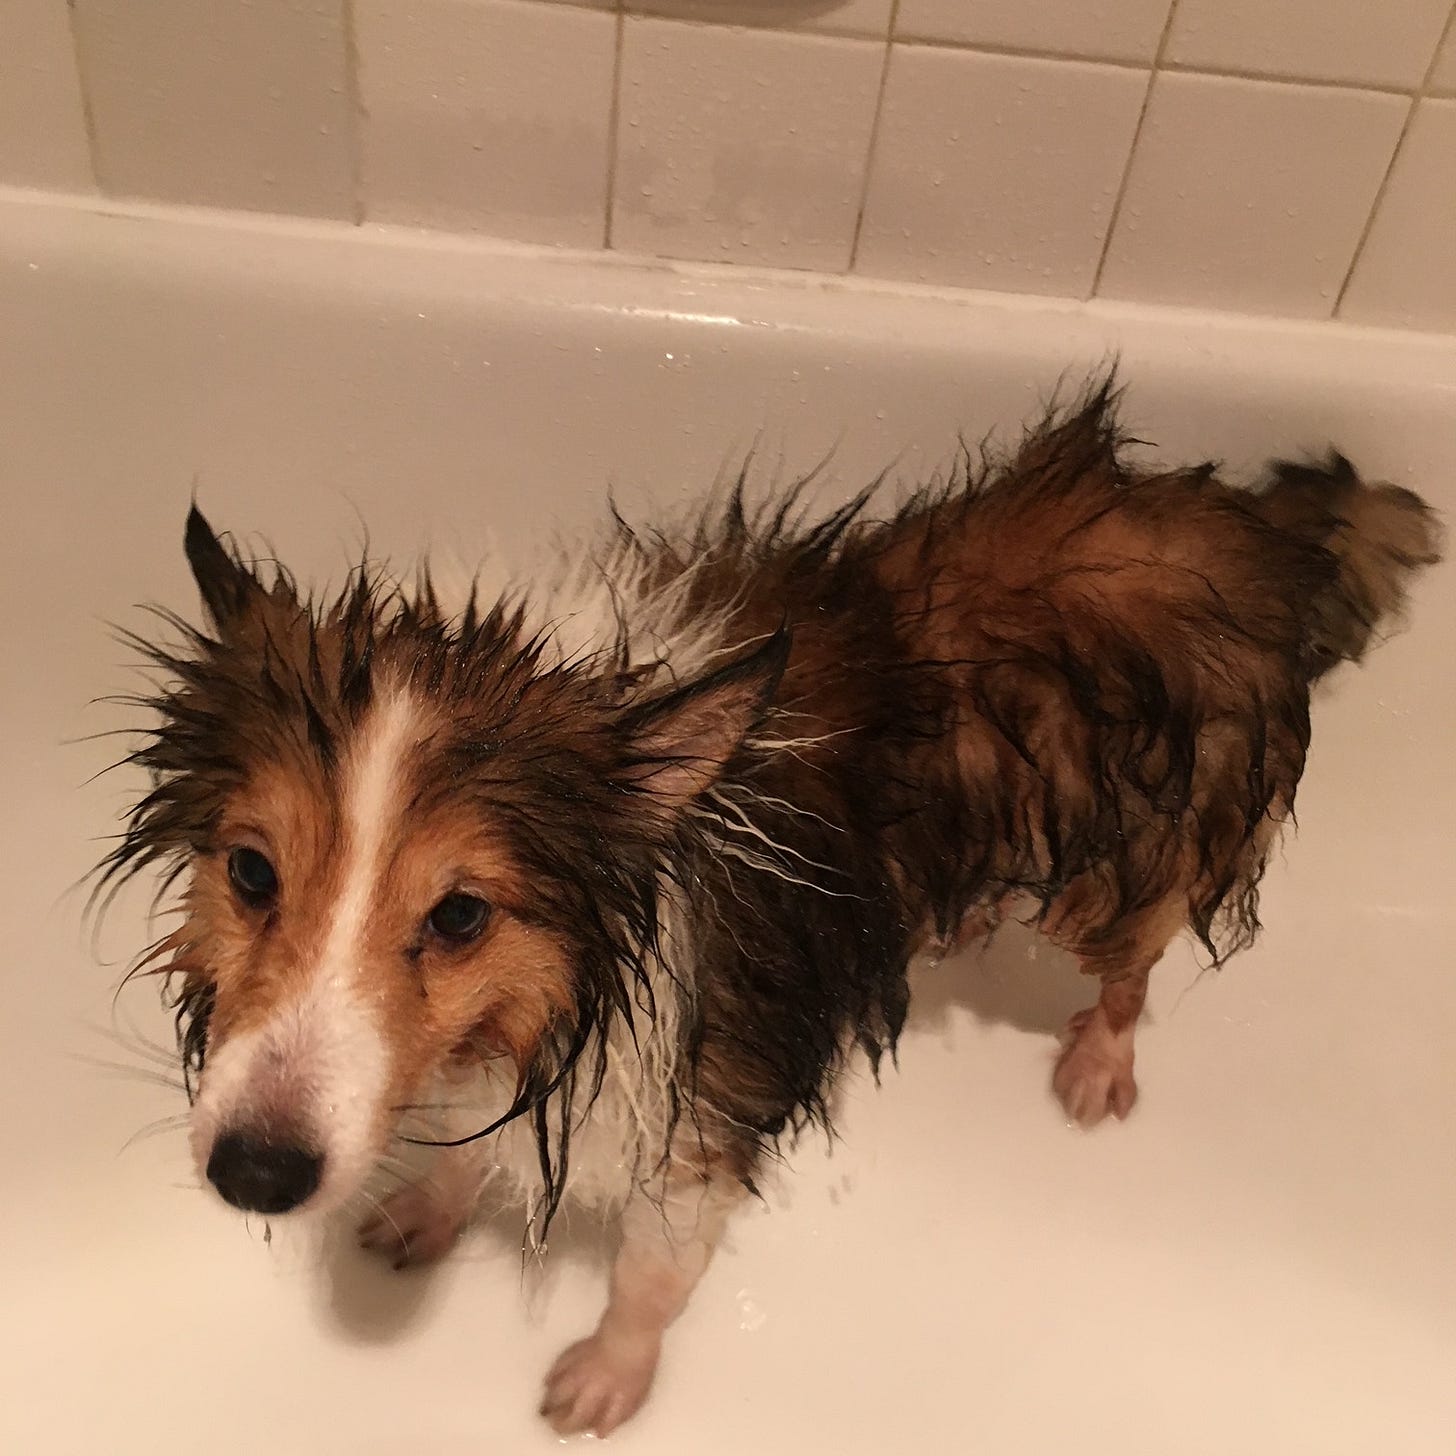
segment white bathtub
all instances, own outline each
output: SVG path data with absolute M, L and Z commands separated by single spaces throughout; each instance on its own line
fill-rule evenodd
M 195 1192 L 178 1132 L 122 1146 L 181 1097 L 74 1059 L 125 1057 L 99 1036 L 123 962 L 144 936 L 139 900 L 127 899 L 104 925 L 97 962 L 66 888 L 96 857 L 129 785 L 121 775 L 87 783 L 118 742 L 63 743 L 128 721 L 126 710 L 86 700 L 134 685 L 105 622 L 144 626 L 134 602 L 194 603 L 179 551 L 183 513 L 194 489 L 217 525 L 266 535 L 302 575 L 340 574 L 367 523 L 376 552 L 472 551 L 590 522 L 611 483 L 627 509 L 690 500 L 755 439 L 765 466 L 803 467 L 837 445 L 830 490 L 845 491 L 894 457 L 913 476 L 994 425 L 1015 429 L 1057 380 L 1121 351 L 1131 423 L 1172 456 L 1218 454 L 1235 468 L 1335 439 L 1359 463 L 1456 509 L 1456 345 L 1450 340 L 1125 308 L 896 292 L 850 284 L 577 261 L 385 233 L 96 209 L 0 197 L 0 489 L 4 498 L 5 996 L 0 1023 L 0 1167 L 5 1168 L 0 1448 L 8 1452 L 475 1456 L 551 1447 L 532 1406 L 548 1358 L 594 1317 L 601 1276 L 578 1225 L 543 1293 L 527 1306 L 514 1254 L 484 1232 L 437 1274 L 395 1276 L 347 1253 L 315 1265 Z M 1216 978 L 1178 949 L 1160 971 L 1139 1048 L 1143 1099 L 1131 1121 L 1083 1136 L 1066 1128 L 1048 1092 L 1053 1028 L 1090 990 L 1022 939 L 924 974 L 913 1026 L 883 1090 L 853 1089 L 832 1159 L 813 1145 L 737 1229 L 672 1338 L 655 1399 L 616 1444 L 640 1453 L 1114 1452 L 1159 1455 L 1446 1452 L 1456 1421 L 1456 1018 L 1453 574 L 1442 570 L 1420 584 L 1412 627 L 1320 701 L 1298 836 L 1267 878 L 1264 940 Z M 166 1035 L 145 988 L 122 998 L 131 1021 Z

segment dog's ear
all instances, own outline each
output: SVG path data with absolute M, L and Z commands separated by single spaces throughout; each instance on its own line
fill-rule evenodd
M 193 505 L 187 517 L 184 540 L 186 556 L 208 614 L 216 628 L 223 631 L 265 594 L 256 576 L 222 544 L 200 511 Z
M 715 782 L 767 708 L 790 656 L 791 634 L 782 628 L 750 653 L 701 678 L 625 711 L 622 721 L 628 757 L 620 778 L 633 790 L 644 795 L 663 818 L 671 818 Z

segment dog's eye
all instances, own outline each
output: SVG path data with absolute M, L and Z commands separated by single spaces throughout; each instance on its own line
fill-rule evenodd
M 278 893 L 278 877 L 273 865 L 264 854 L 252 848 L 240 846 L 231 850 L 228 860 L 229 879 L 240 898 L 250 907 L 261 908 L 271 903 Z
M 461 943 L 474 939 L 483 929 L 490 911 L 489 903 L 479 896 L 459 891 L 446 894 L 432 909 L 426 919 L 427 928 L 435 935 L 447 941 Z

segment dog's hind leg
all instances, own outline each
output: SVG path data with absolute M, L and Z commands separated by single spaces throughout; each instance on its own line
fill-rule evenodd
M 1180 896 L 1150 908 L 1089 943 L 1057 936 L 1058 941 L 1077 954 L 1084 972 L 1098 976 L 1102 984 L 1097 1004 L 1071 1018 L 1066 1031 L 1066 1044 L 1053 1074 L 1053 1089 L 1069 1116 L 1084 1127 L 1091 1127 L 1110 1113 L 1122 1120 L 1130 1111 L 1138 1095 L 1134 1072 L 1134 1032 L 1145 1001 L 1150 972 L 1186 920 L 1186 901 Z

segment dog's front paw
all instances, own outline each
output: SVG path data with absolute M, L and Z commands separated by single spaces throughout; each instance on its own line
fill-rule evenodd
M 468 1217 L 468 1206 L 459 1207 L 426 1184 L 404 1186 L 379 1203 L 375 1213 L 360 1226 L 357 1237 L 360 1246 L 390 1258 L 395 1269 L 439 1259 L 447 1253 L 456 1241 Z
M 1138 1095 L 1133 1070 L 1133 1050 L 1131 1028 L 1123 1033 L 1114 1033 L 1095 1009 L 1074 1016 L 1068 1028 L 1070 1043 L 1059 1058 L 1053 1077 L 1053 1089 L 1070 1117 L 1083 1127 L 1092 1127 L 1110 1113 L 1123 1120 L 1131 1110 Z
M 660 1352 L 660 1337 L 654 1334 L 634 1335 L 610 1334 L 601 1331 L 565 1350 L 547 1376 L 541 1412 L 560 1436 L 587 1432 L 603 1438 L 637 1412 L 651 1388 Z

